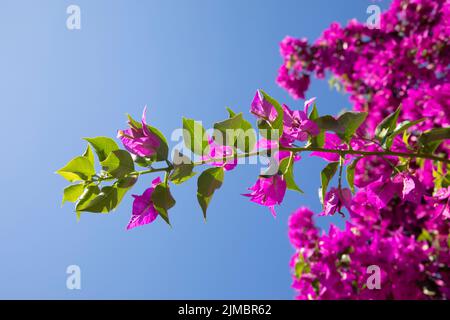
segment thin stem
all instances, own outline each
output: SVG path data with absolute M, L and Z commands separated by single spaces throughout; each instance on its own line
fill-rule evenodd
M 315 147 L 293 148 L 287 148 L 281 147 L 280 150 L 295 152 L 305 152 L 312 151 L 316 152 L 335 153 L 344 156 L 348 154 L 356 155 L 373 156 L 395 156 L 407 158 L 420 158 L 433 160 L 442 162 L 447 164 L 450 163 L 450 160 L 448 159 L 433 155 L 420 153 L 409 153 L 389 151 L 371 151 L 349 150 L 339 150 L 320 148 Z
M 140 171 L 135 171 L 130 173 L 129 176 L 137 175 L 141 175 L 153 173 L 162 172 L 167 172 L 172 168 L 168 167 L 163 167 L 165 168 L 151 169 Z
M 341 156 L 340 155 L 339 162 L 339 170 L 338 185 L 338 189 L 341 194 L 342 179 L 342 176 L 344 164 L 344 158 Z
M 291 148 L 281 147 L 279 151 L 289 151 L 293 154 L 301 152 L 319 152 L 339 154 L 341 158 L 345 158 L 347 154 L 363 156 L 379 156 L 383 158 L 386 156 L 394 156 L 412 159 L 413 158 L 417 158 L 428 159 L 441 162 L 446 164 L 450 163 L 450 160 L 445 158 L 433 155 L 420 153 L 409 153 L 390 151 L 371 151 L 349 150 L 341 150 L 329 149 L 314 147 L 293 147 Z M 205 159 L 197 162 L 192 162 L 193 166 L 198 166 L 218 161 L 225 162 L 239 158 L 248 158 L 254 156 L 267 155 L 267 149 L 262 152 L 252 152 L 240 154 L 236 154 L 232 156 L 226 157 Z M 170 173 L 174 167 L 170 162 L 167 162 L 168 166 L 163 168 L 151 169 L 140 171 L 135 171 L 129 174 L 129 176 L 137 175 L 141 175 L 160 172 Z M 342 164 L 339 172 L 342 174 Z
M 261 152 L 251 152 L 249 153 L 238 154 L 231 156 L 227 157 L 213 158 L 203 160 L 198 162 L 194 162 L 193 164 L 194 166 L 198 166 L 206 164 L 213 162 L 219 161 L 224 162 L 231 160 L 233 160 L 239 158 L 248 158 L 253 156 L 257 156 L 261 154 Z

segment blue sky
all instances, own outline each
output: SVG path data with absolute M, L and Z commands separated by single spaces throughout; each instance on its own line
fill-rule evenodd
M 1 161 L 0 280 L 0 298 L 121 299 L 289 299 L 294 296 L 288 263 L 293 251 L 287 236 L 287 223 L 290 213 L 300 206 L 307 206 L 318 213 L 320 208 L 317 191 L 322 160 L 306 157 L 296 166 L 297 181 L 306 194 L 288 193 L 275 221 L 267 209 L 252 203 L 240 195 L 255 182 L 258 166 L 244 166 L 226 174 L 224 185 L 215 195 L 209 209 L 208 223 L 204 223 L 196 198 L 196 179 L 172 189 L 178 204 L 170 212 L 173 228 L 169 229 L 161 219 L 153 224 L 130 231 L 124 231 L 130 216 L 132 198 L 128 196 L 117 211 L 108 215 L 84 215 L 77 224 L 71 204 L 61 207 L 61 191 L 67 183 L 53 172 L 85 149 L 82 137 L 104 135 L 115 136 L 116 130 L 126 126 L 125 112 L 139 117 L 145 104 L 149 106 L 148 121 L 167 135 L 180 126 L 182 116 L 202 120 L 207 127 L 227 116 L 225 107 L 230 106 L 236 111 L 247 113 L 256 89 L 261 88 L 293 108 L 299 108 L 304 101 L 294 101 L 274 83 L 281 61 L 277 45 L 287 35 L 315 39 L 333 21 L 345 22 L 354 17 L 365 22 L 370 0 L 260 1 L 252 0 L 128 1 L 42 1 L 2 0 L 0 4 L 0 33 L 2 53 L 0 57 L 0 96 L 1 122 L 4 135 Z M 336 113 L 351 106 L 345 96 L 329 90 L 327 81 L 314 80 L 307 97 L 317 96 L 320 113 Z M 75 3 L 81 7 L 81 30 L 70 31 L 66 27 L 66 7 Z M 73 264 L 81 267 L 82 290 L 66 289 L 66 267 Z M 140 194 L 152 180 L 146 176 L 132 191 Z M 320 226 L 326 228 L 331 221 L 342 225 L 340 217 L 318 219 Z M 378 4 L 385 8 L 388 0 Z

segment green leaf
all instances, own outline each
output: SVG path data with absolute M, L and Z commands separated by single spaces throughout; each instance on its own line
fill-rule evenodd
M 251 152 L 254 148 L 256 144 L 257 137 L 255 131 L 252 126 L 251 123 L 244 119 L 243 120 L 241 126 L 241 130 L 238 130 L 238 135 L 236 145 L 238 149 L 245 153 L 247 153 Z
M 440 162 L 437 165 L 437 169 L 433 169 L 433 173 L 435 190 L 438 190 L 442 188 L 446 188 L 450 186 L 450 164 L 446 165 L 444 163 Z
M 94 155 L 91 148 L 89 144 L 88 145 L 86 150 L 82 156 L 87 158 L 92 164 L 94 167 L 95 163 Z
M 320 131 L 318 135 L 313 137 L 314 136 L 310 136 L 310 138 L 309 143 L 311 147 L 322 148 L 325 142 L 325 131 L 321 128 Z M 315 120 L 319 118 L 319 115 L 316 103 L 314 103 L 312 110 L 309 116 L 309 119 L 314 121 Z
M 128 151 L 122 150 L 113 150 L 105 160 L 100 163 L 108 173 L 109 172 L 113 177 L 118 178 L 123 178 L 128 174 L 134 171 L 134 164 L 133 159 Z
M 141 167 L 146 168 L 150 167 L 153 162 L 150 158 L 143 157 L 137 156 L 133 156 L 134 160 L 134 161 L 137 165 Z
M 117 207 L 118 203 L 118 193 L 117 186 L 104 186 L 99 193 L 87 201 L 81 206 L 77 206 L 77 211 L 85 212 L 100 213 L 107 213 L 111 211 Z
M 272 105 L 275 109 L 277 113 L 277 117 L 276 118 L 272 123 L 272 128 L 275 129 L 279 130 L 280 137 L 283 130 L 283 122 L 284 112 L 282 107 L 280 103 L 265 92 L 263 90 L 259 90 L 263 96 L 266 101 Z
M 337 121 L 339 125 L 345 131 L 342 133 L 338 133 L 338 136 L 345 141 L 349 142 L 359 127 L 360 127 L 367 117 L 368 113 L 366 112 L 346 112 L 340 116 Z
M 173 162 L 174 164 L 174 169 L 170 175 L 169 180 L 175 184 L 180 184 L 186 181 L 192 177 L 196 175 L 196 173 L 192 171 L 194 167 L 190 159 L 182 154 L 177 150 L 175 152 L 175 157 Z
M 418 120 L 412 121 L 404 121 L 396 126 L 395 130 L 386 138 L 385 146 L 389 149 L 390 149 L 396 136 L 402 134 L 407 131 L 407 130 L 413 126 L 418 124 L 426 120 L 426 118 L 423 118 Z
M 117 187 L 120 188 L 128 188 L 132 187 L 136 183 L 138 179 L 138 175 L 137 174 L 135 175 L 130 175 L 117 181 Z
M 231 108 L 227 107 L 226 108 L 227 112 L 228 110 L 229 116 L 230 118 L 234 117 L 236 114 Z
M 296 277 L 299 279 L 301 278 L 303 274 L 307 274 L 311 272 L 310 267 L 308 263 L 306 262 L 302 253 L 299 253 L 297 263 L 296 261 L 294 272 Z
M 433 153 L 442 142 L 444 140 L 450 139 L 450 127 L 447 127 L 443 128 L 436 128 L 423 133 L 422 134 L 419 138 L 419 142 L 423 151 L 424 152 L 429 153 Z
M 406 131 L 413 126 L 425 121 L 428 118 L 423 118 L 413 121 L 404 121 L 398 124 L 395 129 L 392 135 L 392 136 L 396 136 L 403 133 L 405 131 Z
M 385 139 L 387 139 L 387 137 L 393 133 L 397 125 L 397 121 L 400 113 L 401 108 L 400 106 L 397 110 L 385 118 L 377 127 L 375 131 L 375 137 L 383 144 L 385 143 Z
M 206 220 L 206 212 L 213 195 L 216 190 L 220 188 L 223 182 L 224 176 L 224 172 L 223 168 L 219 167 L 213 167 L 215 168 L 210 168 L 206 170 L 199 176 L 198 181 L 197 198 L 200 205 L 202 209 L 205 220 Z
M 274 140 L 278 141 L 281 137 L 282 131 L 281 131 L 277 129 L 273 129 L 271 124 L 267 121 L 265 120 L 259 119 L 257 123 L 260 135 L 264 137 L 265 139 L 270 140 Z
M 326 115 L 315 119 L 314 120 L 320 129 L 324 131 L 331 131 L 336 133 L 339 135 L 344 135 L 345 133 L 345 128 L 343 128 L 339 122 L 333 117 L 329 115 Z
M 62 204 L 66 202 L 73 202 L 73 203 L 77 201 L 83 193 L 84 189 L 84 185 L 82 184 L 74 184 L 76 185 L 71 185 L 65 188 L 63 193 L 63 197 Z
M 417 239 L 419 241 L 426 241 L 430 243 L 431 243 L 433 242 L 433 238 L 431 234 L 425 229 L 422 229 L 422 232 Z
M 78 218 L 80 217 L 80 214 L 83 210 L 90 202 L 92 200 L 100 193 L 100 188 L 96 185 L 88 185 L 84 190 L 76 205 L 76 210 Z
M 174 206 L 176 202 L 172 195 L 171 195 L 169 187 L 161 183 L 156 186 L 152 194 L 152 201 L 155 208 L 166 223 L 170 225 L 170 222 L 168 214 L 168 210 Z
M 304 193 L 298 186 L 295 181 L 294 176 L 294 162 L 292 157 L 288 157 L 283 159 L 280 161 L 279 169 L 280 171 L 283 175 L 286 182 L 287 189 L 291 190 L 296 191 L 303 194 Z
M 119 204 L 128 190 L 137 182 L 137 176 L 131 176 L 126 178 L 118 180 L 116 185 L 110 186 L 106 186 L 101 189 L 101 191 L 97 185 L 90 185 L 85 188 L 76 206 L 77 216 L 80 216 L 81 212 L 104 213 L 114 210 Z
M 336 173 L 337 170 L 339 166 L 339 162 L 331 162 L 322 170 L 321 175 L 321 185 L 322 183 L 321 192 L 321 198 L 322 204 L 326 195 L 329 183 L 332 179 Z
M 95 174 L 95 170 L 94 166 L 88 158 L 83 156 L 79 156 L 73 159 L 62 168 L 56 172 L 67 180 L 73 182 L 83 180 L 88 180 Z
M 155 160 L 158 161 L 164 161 L 168 159 L 169 150 L 168 143 L 164 135 L 156 128 L 152 126 L 147 125 L 147 126 L 151 133 L 152 133 L 158 137 L 160 144 L 157 150 L 157 152 L 155 156 Z
M 235 134 L 236 130 L 240 129 L 243 120 L 242 113 L 240 113 L 230 118 L 220 122 L 214 124 L 214 130 L 215 128 L 214 136 L 214 140 L 221 142 L 222 145 L 233 146 L 237 138 Z
M 235 146 L 240 150 L 245 153 L 249 153 L 254 149 L 257 139 L 255 131 L 252 126 L 250 122 L 242 118 L 241 124 L 239 129 L 237 129 L 236 134 L 236 142 Z M 231 118 L 237 114 L 234 111 L 227 107 L 227 109 Z
M 206 132 L 201 123 L 194 120 L 193 119 L 183 118 L 183 136 L 186 147 L 190 149 L 194 154 L 201 155 L 207 154 L 209 149 L 209 144 L 206 138 Z
M 89 142 L 94 149 L 97 155 L 100 162 L 104 161 L 109 155 L 112 151 L 118 150 L 119 148 L 117 144 L 113 139 L 106 137 L 95 137 L 93 138 L 85 138 L 85 140 Z
M 319 115 L 316 103 L 315 104 L 314 102 L 313 107 L 309 116 L 310 121 L 311 120 L 314 120 L 320 117 L 319 116 Z
M 362 157 L 358 157 L 349 165 L 347 167 L 346 172 L 346 176 L 347 182 L 350 188 L 353 193 L 355 192 L 354 182 L 355 170 L 357 163 Z
M 131 175 L 117 181 L 117 202 L 116 207 L 118 207 L 127 192 L 134 186 L 138 179 L 138 175 Z

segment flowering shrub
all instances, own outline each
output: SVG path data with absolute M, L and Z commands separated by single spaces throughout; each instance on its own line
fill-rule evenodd
M 337 116 L 320 115 L 314 98 L 305 102 L 303 110 L 293 110 L 259 89 L 250 105 L 250 112 L 255 116 L 258 132 L 243 116 L 228 109 L 228 118 L 213 125 L 213 130 L 206 130 L 200 122 L 184 117 L 182 121 L 183 148 L 170 151 L 167 140 L 158 129 L 148 124 L 145 108 L 140 122 L 128 116 L 128 128 L 117 132 L 123 146 L 122 150 L 113 138 L 103 137 L 86 138 L 88 144 L 85 152 L 71 160 L 57 172 L 71 183 L 64 191 L 63 202 L 73 202 L 78 219 L 83 212 L 107 213 L 116 209 L 128 191 L 147 174 L 157 176 L 147 182 L 149 187 L 134 198 L 128 230 L 148 224 L 160 217 L 170 225 L 169 211 L 176 203 L 170 189 L 194 177 L 197 169 L 206 166 L 197 178 L 197 199 L 205 220 L 210 201 L 224 181 L 225 173 L 256 157 L 266 159 L 267 164 L 245 197 L 266 208 L 276 217 L 275 207 L 281 204 L 287 190 L 303 192 L 295 182 L 294 167 L 305 153 L 325 159 L 327 164 L 320 174 L 321 183 L 320 198 L 324 208 L 321 215 L 350 214 L 351 218 L 343 232 L 332 226 L 328 235 L 320 235 L 313 222 L 313 213 L 305 208 L 299 209 L 290 219 L 290 239 L 298 250 L 292 260 L 295 287 L 299 298 L 314 299 L 359 298 L 446 298 L 448 294 L 449 235 L 448 230 L 450 182 L 448 150 L 450 136 L 448 99 L 443 92 L 447 76 L 444 35 L 447 29 L 437 27 L 448 7 L 444 2 L 413 1 L 413 5 L 423 4 L 410 13 L 408 7 L 396 1 L 391 10 L 405 10 L 404 15 L 385 14 L 383 20 L 390 21 L 382 30 L 370 31 L 353 21 L 346 30 L 334 25 L 317 44 L 310 46 L 306 41 L 289 38 L 283 41 L 281 51 L 285 59 L 278 81 L 296 97 L 303 97 L 313 70 L 321 78 L 327 68 L 333 71 L 351 93 L 357 109 Z M 421 52 L 416 60 L 420 67 L 405 58 L 406 69 L 373 71 L 378 80 L 357 74 L 379 65 L 383 67 L 400 62 L 400 54 L 380 58 L 392 49 L 417 56 L 408 50 L 417 46 L 416 34 L 426 33 L 426 25 L 432 25 L 433 42 L 420 38 L 429 51 Z M 371 291 L 366 288 L 366 267 L 377 264 L 382 272 L 382 290 Z M 415 11 L 427 10 L 427 21 L 418 20 Z M 417 113 L 425 103 L 429 113 Z M 422 106 L 409 107 L 405 100 L 421 97 L 408 103 Z M 406 42 L 397 48 L 399 40 L 413 38 Z M 378 92 L 383 91 L 384 100 L 377 100 Z M 408 24 L 425 24 L 419 29 Z M 329 186 L 336 175 L 337 185 Z
M 294 273 L 294 286 L 300 299 L 446 299 L 450 297 L 449 267 L 449 182 L 448 165 L 427 160 L 411 159 L 406 162 L 397 157 L 367 156 L 351 164 L 354 183 L 359 189 L 350 203 L 346 192 L 334 192 L 327 197 L 323 215 L 333 213 L 346 206 L 351 217 L 343 231 L 332 226 L 328 234 L 320 235 L 312 221 L 312 212 L 302 207 L 290 217 L 290 239 L 297 251 L 291 263 Z M 394 0 L 390 9 L 381 16 L 381 27 L 375 30 L 352 20 L 345 28 L 334 23 L 314 44 L 287 36 L 281 43 L 280 50 L 284 60 L 276 81 L 296 98 L 303 98 L 312 74 L 323 79 L 327 70 L 333 75 L 330 83 L 348 92 L 356 110 L 369 112 L 365 122 L 357 132 L 368 139 L 379 136 L 379 144 L 361 145 L 350 146 L 355 149 L 380 150 L 387 147 L 391 150 L 406 152 L 428 139 L 420 136 L 421 129 L 446 134 L 450 121 L 449 48 L 450 20 L 450 0 Z M 366 286 L 368 275 L 365 269 L 372 265 L 379 266 L 382 273 L 381 290 L 369 290 Z M 403 131 L 403 139 L 383 134 L 387 128 L 380 128 L 379 123 L 390 114 L 402 123 L 393 130 Z M 450 153 L 449 136 L 441 145 L 432 144 L 430 149 L 448 159 Z M 335 136 L 327 135 L 326 147 L 346 149 Z M 334 154 L 324 158 L 329 161 L 337 161 Z

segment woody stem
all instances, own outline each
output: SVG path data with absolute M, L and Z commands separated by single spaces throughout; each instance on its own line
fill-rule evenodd
M 419 158 L 432 160 L 449 164 L 450 160 L 446 158 L 430 154 L 397 152 L 388 150 L 382 151 L 373 151 L 351 150 L 340 150 L 312 147 L 281 147 L 279 151 L 289 151 L 293 153 L 306 152 L 315 152 L 332 153 L 340 155 L 341 158 L 345 158 L 346 154 L 364 156 L 378 156 L 382 157 L 387 156 L 393 156 L 407 158 Z M 216 158 L 212 158 L 192 163 L 193 166 L 198 166 L 219 161 L 224 162 L 240 158 L 247 158 L 260 155 L 267 156 L 268 150 L 264 150 L 262 151 L 245 153 L 232 155 L 234 156 Z M 168 163 L 168 166 L 163 168 L 151 169 L 140 171 L 136 171 L 129 174 L 130 176 L 135 175 L 142 175 L 151 173 L 164 172 L 168 173 L 174 169 L 172 164 Z

